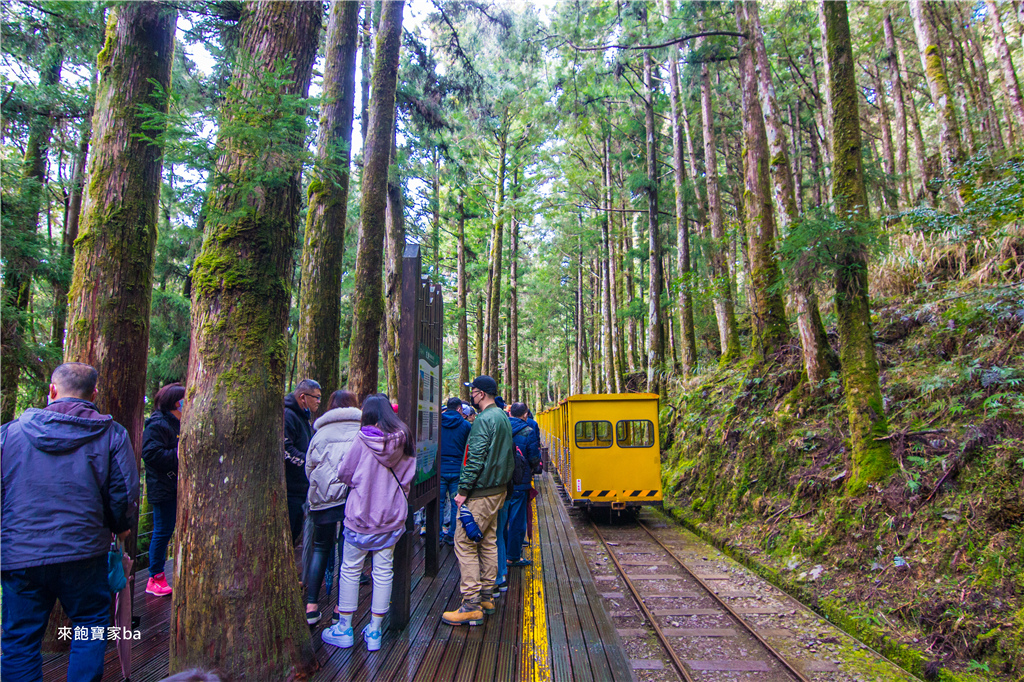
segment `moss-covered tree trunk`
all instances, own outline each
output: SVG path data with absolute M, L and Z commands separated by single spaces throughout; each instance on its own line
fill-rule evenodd
M 386 224 L 388 172 L 393 144 L 397 82 L 404 1 L 384 2 L 375 48 L 369 111 L 369 127 L 364 149 L 364 162 L 361 191 L 361 225 L 356 262 L 353 302 L 353 327 L 350 350 L 350 389 L 361 399 L 378 390 L 379 354 L 384 307 L 382 284 L 382 262 Z
M 92 147 L 79 234 L 75 242 L 75 259 L 68 306 L 68 329 L 64 360 L 83 362 L 96 366 L 102 381 L 98 406 L 126 428 L 139 461 L 141 446 L 153 271 L 162 165 L 162 148 L 147 139 L 154 133 L 138 110 L 145 104 L 166 112 L 167 102 L 162 96 L 170 86 L 177 10 L 164 2 L 138 2 L 116 5 L 109 15 L 104 46 L 98 57 L 99 80 L 93 117 Z
M 457 290 L 458 320 L 457 324 L 459 368 L 458 392 L 463 401 L 468 403 L 470 399 L 470 388 L 464 385 L 470 381 L 469 370 L 467 303 L 468 285 L 466 273 L 465 222 L 466 218 L 465 203 L 465 192 L 460 189 L 458 204 L 457 241 Z
M 178 529 L 170 643 L 171 671 L 195 667 L 215 669 L 230 679 L 281 680 L 304 674 L 313 660 L 288 529 L 283 460 L 282 405 L 288 350 L 286 332 L 301 195 L 300 181 L 307 109 L 301 101 L 307 94 L 323 16 L 322 4 L 260 1 L 244 4 L 241 15 L 239 58 L 222 112 L 218 145 L 222 151 L 209 193 L 203 246 L 192 270 L 191 350 L 187 376 L 187 394 L 179 448 Z
M 762 361 L 772 355 L 788 340 L 789 334 L 780 284 L 781 278 L 776 256 L 776 223 L 769 180 L 769 165 L 777 165 L 776 173 L 783 173 L 789 178 L 789 165 L 784 140 L 778 141 L 782 158 L 770 158 L 755 66 L 754 48 L 756 39 L 742 39 L 739 59 L 745 154 L 744 174 L 745 180 L 744 207 L 750 266 L 750 279 L 754 301 L 751 346 L 753 354 Z M 755 31 L 746 9 L 754 4 L 736 0 L 737 31 L 749 35 Z M 773 133 L 781 134 L 781 120 L 776 109 L 777 128 Z M 791 176 L 789 201 L 794 205 Z
M 602 369 L 604 380 L 610 391 L 614 390 L 615 379 L 613 335 L 612 331 L 614 327 L 611 289 L 610 240 L 610 229 L 612 217 L 612 209 L 611 198 L 612 194 L 610 164 L 610 140 L 606 138 L 602 146 L 602 196 L 605 208 L 601 221 L 600 265 L 601 289 L 602 358 Z
M 21 370 L 30 363 L 23 337 L 29 318 L 32 278 L 41 254 L 41 246 L 37 234 L 39 215 L 43 202 L 48 153 L 54 122 L 48 106 L 44 106 L 29 120 L 29 133 L 22 164 L 20 183 L 16 197 L 12 202 L 5 193 L 3 205 L 4 229 L 3 309 L 0 324 L 0 345 L 4 359 L 0 368 L 0 424 L 14 419 Z M 44 101 L 50 99 L 60 79 L 64 55 L 63 46 L 56 40 L 50 40 L 44 51 L 40 66 L 39 85 Z M 52 37 L 56 33 L 51 29 L 47 34 Z
M 324 77 L 313 175 L 309 182 L 307 215 L 302 256 L 301 275 L 302 288 L 299 315 L 298 338 L 298 374 L 304 378 L 313 378 L 321 384 L 325 398 L 320 409 L 326 410 L 330 393 L 339 388 L 340 316 L 340 295 L 350 177 L 349 170 L 353 124 L 359 2 L 338 2 L 331 6 L 326 37 Z
M 517 166 L 513 172 L 512 195 L 513 212 L 510 218 L 509 289 L 509 314 L 507 366 L 508 370 L 507 384 L 509 388 L 509 402 L 520 402 L 519 351 L 519 277 L 518 273 L 520 225 L 514 208 L 519 194 L 519 170 Z
M 835 302 L 840 337 L 843 380 L 849 423 L 853 466 L 849 489 L 853 494 L 862 491 L 867 483 L 881 480 L 892 471 L 894 462 L 888 441 L 876 440 L 889 432 L 881 394 L 869 307 L 867 256 L 863 248 L 851 246 L 848 251 L 839 255 L 835 275 Z M 828 85 L 832 102 L 831 144 L 833 160 L 833 194 L 838 216 L 850 229 L 857 230 L 869 217 L 862 163 L 861 135 L 858 114 L 858 98 L 846 2 L 823 0 L 820 5 L 826 32 L 826 59 L 829 65 Z
M 721 352 L 720 365 L 726 366 L 738 359 L 740 354 L 740 346 L 730 274 L 726 259 L 727 248 L 723 210 L 717 170 L 717 151 L 714 127 L 714 113 L 709 69 L 706 63 L 701 65 L 701 96 L 706 186 L 711 238 L 708 257 L 714 295 L 714 306 L 718 327 Z
M 678 47 L 673 46 L 669 48 L 668 64 L 670 107 L 670 118 L 672 137 L 677 259 L 677 266 L 681 284 L 678 292 L 677 301 L 680 324 L 679 344 L 682 370 L 685 375 L 690 375 L 697 369 L 696 346 L 691 289 L 691 266 L 689 228 L 686 197 L 686 170 L 684 159 L 684 130 L 680 119 L 681 97 L 678 69 Z M 669 2 L 664 2 L 664 9 L 668 9 Z
M 914 25 L 921 57 L 921 61 L 939 125 L 940 154 L 943 172 L 946 182 L 950 182 L 954 173 L 963 161 L 960 127 L 943 60 L 936 31 L 923 0 L 910 0 L 909 6 Z M 950 198 L 955 202 L 962 202 L 961 194 L 950 192 Z
M 362 16 L 360 34 L 360 72 L 361 107 L 360 118 L 362 143 L 365 148 L 368 131 L 370 86 L 373 61 L 372 39 L 374 34 L 374 5 L 380 0 L 361 0 Z
M 483 340 L 484 336 L 484 304 L 482 295 L 478 293 L 476 301 L 476 321 L 474 342 L 475 344 L 475 363 L 474 368 L 475 376 L 479 376 L 483 374 L 484 350 Z
M 397 397 L 399 388 L 398 374 L 400 345 L 400 328 L 404 250 L 406 229 L 404 219 L 404 200 L 400 179 L 396 173 L 390 172 L 387 185 L 386 231 L 385 258 L 385 338 L 381 348 L 385 365 L 386 391 L 389 396 Z M 393 141 L 392 163 L 397 155 L 397 141 Z

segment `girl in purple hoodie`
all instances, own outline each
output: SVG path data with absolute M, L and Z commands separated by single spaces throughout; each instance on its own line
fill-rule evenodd
M 353 621 L 358 601 L 359 575 L 366 553 L 372 552 L 373 593 L 371 603 L 371 622 L 363 629 L 363 637 L 369 651 L 380 649 L 382 620 L 388 611 L 392 589 L 394 548 L 405 529 L 408 506 L 407 495 L 417 467 L 409 428 L 396 416 L 386 395 L 377 394 L 366 397 L 362 406 L 361 430 L 339 468 L 338 479 L 349 487 L 344 523 L 345 546 L 339 581 L 339 622 L 324 630 L 322 636 L 323 642 L 347 649 L 354 644 Z

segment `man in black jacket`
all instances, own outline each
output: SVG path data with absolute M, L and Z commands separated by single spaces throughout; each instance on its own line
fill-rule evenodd
M 297 386 L 294 392 L 285 396 L 284 403 L 284 414 L 285 430 L 284 445 L 285 471 L 288 511 L 293 545 L 301 536 L 303 520 L 303 506 L 306 502 L 309 483 L 305 471 L 306 452 L 313 434 L 311 423 L 312 414 L 318 409 L 322 395 L 321 387 L 315 380 L 303 379 Z
M 2 568 L 3 635 L 0 677 L 4 680 L 42 680 L 41 643 L 52 607 L 58 598 L 74 626 L 70 651 L 68 680 L 99 680 L 102 675 L 111 597 L 107 577 L 107 557 L 113 533 L 122 539 L 128 536 L 138 509 L 139 473 L 127 432 L 108 415 L 101 415 L 94 404 L 98 371 L 82 363 L 63 363 L 52 374 L 47 409 L 27 409 L 19 418 L 0 427 L 0 460 L 2 464 L 2 529 L 0 533 L 0 564 Z
M 458 492 L 458 485 L 465 453 L 467 439 L 472 427 L 470 422 L 464 418 L 461 411 L 462 401 L 457 397 L 451 397 L 446 404 L 446 410 L 441 414 L 439 440 L 439 478 L 440 482 L 439 503 L 442 530 L 441 541 L 453 546 L 458 512 L 454 499 Z M 444 523 L 446 510 L 449 510 L 449 525 Z

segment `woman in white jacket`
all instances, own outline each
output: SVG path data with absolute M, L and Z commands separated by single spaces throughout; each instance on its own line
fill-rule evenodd
M 336 524 L 343 521 L 348 487 L 338 479 L 339 467 L 355 441 L 361 425 L 361 411 L 356 396 L 348 391 L 338 390 L 331 395 L 327 411 L 314 422 L 315 433 L 307 451 L 305 469 L 309 484 L 308 494 L 309 514 L 314 525 L 313 552 L 307 576 L 306 590 L 307 594 L 306 615 L 309 625 L 317 624 L 321 617 L 318 604 L 320 586 L 323 581 L 329 556 L 334 552 Z

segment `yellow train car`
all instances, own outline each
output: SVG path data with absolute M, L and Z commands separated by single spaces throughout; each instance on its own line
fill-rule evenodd
M 594 394 L 570 396 L 556 406 L 537 415 L 544 444 L 548 447 L 549 469 L 556 473 L 572 506 L 591 507 L 609 507 L 614 510 L 637 508 L 644 505 L 661 506 L 663 498 L 661 484 L 660 441 L 658 426 L 659 395 L 646 393 L 632 394 Z

